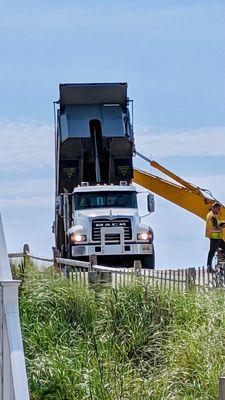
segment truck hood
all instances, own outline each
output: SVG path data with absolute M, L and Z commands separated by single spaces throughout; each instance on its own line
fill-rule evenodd
M 111 220 L 119 218 L 128 218 L 131 220 L 133 235 L 135 239 L 137 234 L 137 229 L 139 229 L 140 225 L 144 226 L 148 229 L 147 225 L 142 224 L 139 216 L 138 209 L 130 208 L 103 208 L 99 209 L 94 209 L 76 210 L 73 214 L 73 226 L 79 226 L 80 234 L 87 235 L 89 241 L 91 236 L 91 231 L 92 221 L 104 218 Z
M 110 208 L 112 209 L 106 208 L 103 208 L 99 209 L 92 209 L 80 210 L 75 213 L 77 219 L 78 218 L 79 219 L 83 217 L 90 218 L 95 219 L 93 218 L 104 217 L 114 218 L 118 216 L 129 217 L 138 217 L 138 210 L 133 208 Z

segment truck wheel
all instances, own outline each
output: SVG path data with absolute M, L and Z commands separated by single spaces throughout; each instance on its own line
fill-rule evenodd
M 155 254 L 153 249 L 153 254 L 148 255 L 144 256 L 143 257 L 141 261 L 142 261 L 142 264 L 143 268 L 150 269 L 155 269 Z

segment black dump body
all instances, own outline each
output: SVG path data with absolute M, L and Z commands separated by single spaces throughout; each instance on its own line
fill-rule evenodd
M 134 149 L 133 134 L 128 105 L 129 101 L 127 97 L 127 83 L 97 83 L 95 84 L 60 84 L 60 92 L 59 107 L 57 117 L 56 166 L 57 188 L 57 194 L 61 193 L 65 190 L 71 192 L 73 188 L 83 181 L 89 182 L 89 184 L 102 183 L 110 184 L 111 183 L 118 184 L 120 180 L 131 182 L 133 175 L 133 171 L 132 158 Z

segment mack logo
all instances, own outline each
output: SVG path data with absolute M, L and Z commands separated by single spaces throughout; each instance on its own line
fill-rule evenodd
M 124 227 L 128 226 L 126 224 L 126 222 L 115 222 L 111 221 L 113 222 L 105 222 L 99 223 L 95 223 L 95 227 L 100 227 L 98 228 L 105 227 Z

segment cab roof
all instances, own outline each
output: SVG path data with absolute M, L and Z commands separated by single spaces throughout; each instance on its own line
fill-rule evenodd
M 74 188 L 73 193 L 88 192 L 100 192 L 119 191 L 123 191 L 127 192 L 128 191 L 132 192 L 136 192 L 136 187 L 134 186 L 129 185 L 125 186 L 121 185 L 97 185 L 91 186 L 91 185 L 89 186 L 79 186 Z

